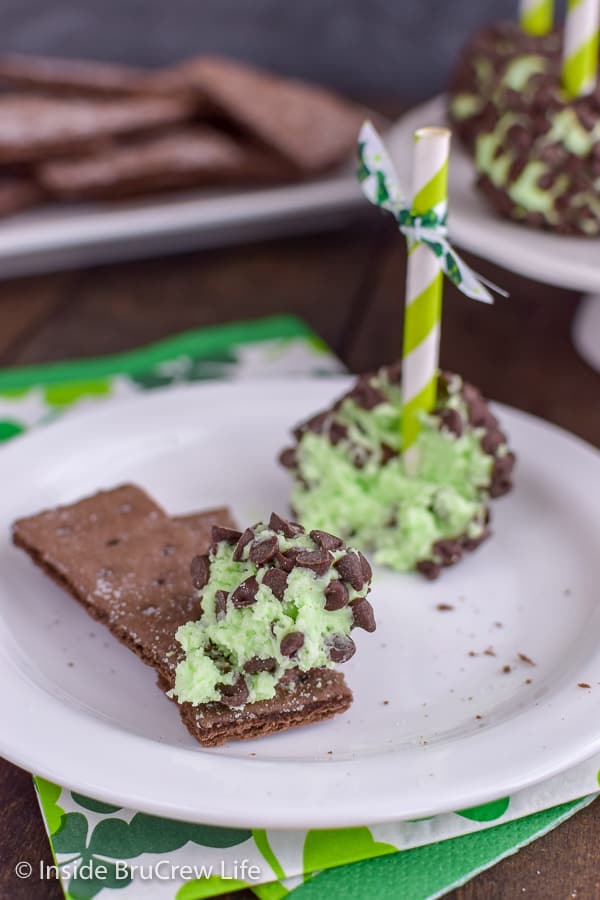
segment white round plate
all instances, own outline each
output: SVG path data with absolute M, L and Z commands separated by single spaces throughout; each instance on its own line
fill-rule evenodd
M 19 439 L 0 452 L 0 753 L 23 767 L 93 797 L 155 814 L 219 825 L 284 828 L 348 826 L 426 816 L 490 801 L 557 773 L 600 750 L 600 553 L 600 454 L 562 431 L 508 407 L 499 411 L 519 456 L 516 491 L 494 504 L 494 538 L 433 584 L 416 575 L 376 570 L 372 596 L 378 622 L 376 634 L 357 633 L 358 653 L 343 669 L 356 698 L 349 712 L 323 723 L 254 741 L 203 750 L 187 733 L 174 706 L 155 686 L 155 675 L 9 544 L 9 527 L 14 519 L 132 479 L 174 514 L 228 503 L 242 525 L 287 507 L 289 479 L 274 461 L 293 424 L 335 398 L 349 382 L 339 378 L 194 386 L 159 392 L 71 417 Z
M 475 188 L 475 168 L 469 155 L 455 138 L 452 148 L 449 173 L 449 218 L 450 236 L 457 245 L 517 273 L 545 283 L 581 291 L 600 292 L 600 240 L 561 236 L 522 226 L 500 218 Z M 416 128 L 426 125 L 447 125 L 446 96 L 439 96 L 407 113 L 386 135 L 386 143 L 407 191 L 410 181 L 413 135 Z

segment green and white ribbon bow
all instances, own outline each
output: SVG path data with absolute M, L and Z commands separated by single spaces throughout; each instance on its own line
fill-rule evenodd
M 414 215 L 410 205 L 402 197 L 397 174 L 379 135 L 370 122 L 366 121 L 360 130 L 358 150 L 359 160 L 358 176 L 363 193 L 371 203 L 393 214 L 401 232 L 407 239 L 409 251 L 416 242 L 428 246 L 437 259 L 439 267 L 458 289 L 470 298 L 493 304 L 493 297 L 485 285 L 506 297 L 506 292 L 475 273 L 460 257 L 452 247 L 448 239 L 447 216 L 447 202 L 442 203 L 422 215 Z

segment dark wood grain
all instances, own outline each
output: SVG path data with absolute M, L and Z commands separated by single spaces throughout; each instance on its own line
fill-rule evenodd
M 21 343 L 27 342 L 48 319 L 52 318 L 68 299 L 70 288 L 77 279 L 77 275 L 72 273 L 61 273 L 50 276 L 23 279 L 16 281 L 0 282 L 0 365 L 6 365 Z
M 0 364 L 21 364 L 120 351 L 192 327 L 283 312 L 298 313 L 339 352 L 353 371 L 369 369 L 400 355 L 406 254 L 391 222 L 388 228 L 376 213 L 363 224 L 334 233 L 249 245 L 244 247 L 95 269 L 73 274 L 26 279 L 0 284 Z M 570 326 L 579 299 L 574 294 L 538 285 L 476 260 L 476 268 L 511 291 L 510 300 L 499 299 L 493 309 L 468 300 L 449 287 L 445 295 L 442 362 L 480 385 L 487 395 L 543 416 L 600 446 L 600 376 L 579 360 L 570 342 Z M 559 828 L 449 895 L 452 900 L 510 900 L 522 896 L 533 900 L 592 899 L 600 897 L 600 866 L 597 852 L 600 806 L 597 802 Z M 0 761 L 0 900 L 60 900 L 61 892 L 56 882 L 19 881 L 13 873 L 18 859 L 52 861 L 29 774 Z
M 376 248 L 376 227 L 350 227 L 337 232 L 246 246 L 235 250 L 221 250 L 94 269 L 80 274 L 70 304 L 40 326 L 27 342 L 16 346 L 8 360 L 12 363 L 28 363 L 116 352 L 140 345 L 183 330 L 243 319 L 249 319 L 286 312 L 302 316 L 334 349 L 338 349 L 349 316 Z
M 447 895 L 447 900 L 537 900 L 596 900 L 600 895 L 600 865 L 598 853 L 598 835 L 600 827 L 600 801 L 596 801 L 548 834 L 509 857 L 460 888 Z
M 0 802 L 2 806 L 2 814 L 0 818 L 0 900 L 61 900 L 64 894 L 55 880 L 41 881 L 39 877 L 40 861 L 50 866 L 53 861 L 30 774 L 0 759 Z M 15 865 L 22 860 L 30 862 L 35 870 L 30 879 L 19 879 L 15 874 Z

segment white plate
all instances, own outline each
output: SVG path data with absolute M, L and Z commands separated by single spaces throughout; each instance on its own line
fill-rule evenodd
M 449 175 L 449 224 L 451 237 L 457 245 L 517 273 L 545 283 L 581 291 L 600 291 L 600 239 L 589 239 L 557 235 L 522 226 L 500 218 L 475 187 L 475 168 L 469 155 L 455 138 L 452 148 Z M 392 156 L 405 184 L 409 186 L 413 133 L 417 127 L 447 124 L 445 96 L 440 96 L 412 110 L 397 123 L 386 138 Z
M 203 751 L 184 730 L 175 707 L 155 687 L 155 675 L 9 544 L 8 530 L 12 519 L 130 479 L 140 483 L 174 514 L 228 502 L 242 524 L 286 508 L 288 477 L 273 461 L 292 424 L 337 396 L 348 381 L 339 378 L 189 387 L 160 392 L 71 417 L 16 441 L 0 452 L 0 751 L 9 759 L 56 782 L 119 805 L 199 822 L 254 827 L 334 827 L 427 816 L 488 801 L 544 779 L 600 750 L 600 553 L 600 455 L 573 437 L 520 412 L 500 410 L 519 455 L 516 491 L 494 505 L 494 539 L 435 583 L 378 569 L 373 593 L 379 631 L 358 634 L 358 653 L 343 669 L 356 697 L 350 712 L 330 721 L 259 740 Z M 535 668 L 518 659 L 519 652 L 534 659 Z M 452 604 L 453 611 L 437 611 L 439 603 Z M 491 645 L 497 656 L 482 654 Z
M 231 244 L 341 226 L 365 209 L 354 173 L 354 165 L 349 165 L 331 176 L 314 181 L 268 188 L 198 190 L 120 203 L 49 206 L 21 213 L 0 222 L 0 278 L 53 270 Z

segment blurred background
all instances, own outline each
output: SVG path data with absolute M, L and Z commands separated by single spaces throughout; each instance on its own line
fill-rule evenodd
M 221 53 L 259 64 L 280 73 L 319 81 L 357 97 L 426 98 L 444 87 L 449 69 L 467 35 L 486 22 L 515 16 L 517 0 L 454 0 L 311 0 L 139 0 L 49 0 L 3 0 L 0 50 L 83 57 L 153 66 L 165 65 L 196 53 Z

